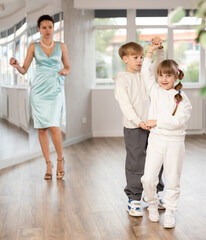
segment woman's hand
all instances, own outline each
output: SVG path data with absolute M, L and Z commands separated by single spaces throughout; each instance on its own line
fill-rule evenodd
M 70 71 L 64 68 L 63 69 L 62 68 L 58 74 L 60 75 L 67 76 L 68 75 Z
M 145 124 L 146 126 L 152 128 L 152 127 L 156 127 L 157 125 L 157 120 L 148 120 Z
M 12 66 L 17 69 L 20 65 L 19 64 L 19 63 L 16 59 L 12 57 L 11 59 L 10 57 L 10 62 L 9 62 L 11 66 Z

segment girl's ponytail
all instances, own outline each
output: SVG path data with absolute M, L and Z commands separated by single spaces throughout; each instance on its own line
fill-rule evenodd
M 178 75 L 179 83 L 175 86 L 175 90 L 179 91 L 178 92 L 174 97 L 176 104 L 176 106 L 172 115 L 174 116 L 177 110 L 178 106 L 178 105 L 182 100 L 183 99 L 181 95 L 181 90 L 183 86 L 181 82 L 184 76 L 184 74 L 182 70 L 178 69 Z

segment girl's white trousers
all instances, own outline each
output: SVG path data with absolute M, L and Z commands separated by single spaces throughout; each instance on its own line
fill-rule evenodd
M 177 203 L 179 198 L 180 192 L 180 178 L 182 170 L 184 156 L 185 154 L 185 148 L 184 141 L 171 141 L 171 139 L 166 137 L 163 138 L 160 136 L 150 133 L 148 141 L 147 153 L 146 158 L 144 174 L 141 180 L 143 185 L 145 197 L 144 195 L 144 200 L 150 204 L 157 202 L 158 199 L 156 191 L 156 186 L 158 183 L 158 175 L 160 171 L 162 164 L 163 164 L 164 169 L 166 189 L 164 198 L 165 206 L 168 209 L 175 210 L 177 207 Z

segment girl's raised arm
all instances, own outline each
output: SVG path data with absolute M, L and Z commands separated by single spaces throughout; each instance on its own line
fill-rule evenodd
M 155 74 L 153 70 L 152 69 L 152 58 L 153 52 L 161 45 L 157 45 L 151 44 L 149 47 L 145 57 L 144 60 L 141 73 L 142 73 L 142 77 L 145 83 L 145 85 L 148 90 L 150 97 L 153 93 L 153 91 L 152 90 L 156 87 L 157 89 L 158 85 L 155 80 Z

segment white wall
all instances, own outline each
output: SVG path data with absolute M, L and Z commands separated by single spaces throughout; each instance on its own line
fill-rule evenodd
M 64 18 L 64 24 L 65 42 L 68 47 L 70 63 L 71 65 L 71 72 L 67 78 L 65 92 L 66 92 L 67 112 L 67 133 L 66 137 L 69 139 L 83 136 L 85 135 L 90 136 L 92 135 L 91 120 L 91 97 L 90 90 L 95 84 L 95 46 L 93 26 L 94 10 L 87 10 L 83 12 L 81 10 L 77 10 L 73 8 L 73 1 L 69 0 L 63 0 Z M 82 122 L 86 120 L 85 124 Z
M 114 90 L 112 89 L 93 89 L 92 92 L 92 132 L 94 137 L 105 136 L 122 136 L 122 114 L 121 112 L 118 104 L 114 97 Z
M 107 137 L 118 136 L 123 136 L 122 116 L 119 106 L 117 102 L 114 97 L 114 89 L 93 89 L 92 92 L 92 131 L 94 137 L 99 137 L 103 136 L 104 137 L 109 136 Z M 185 92 L 190 100 L 193 107 L 190 120 L 189 119 L 187 134 L 201 134 L 206 133 L 206 100 L 198 95 L 200 89 L 184 89 Z

